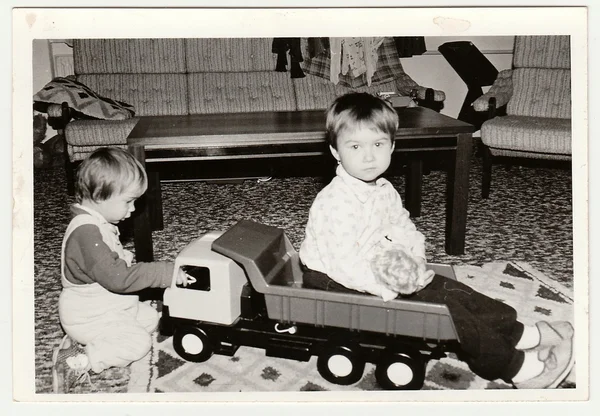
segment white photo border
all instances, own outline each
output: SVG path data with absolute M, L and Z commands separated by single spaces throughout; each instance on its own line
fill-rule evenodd
M 283 402 L 312 401 L 424 402 L 431 401 L 560 401 L 585 400 L 589 390 L 588 276 L 588 181 L 588 75 L 587 12 L 585 7 L 520 8 L 503 7 L 499 8 L 421 8 L 273 9 L 91 9 L 13 9 L 13 119 L 13 189 L 14 193 L 13 222 L 12 290 L 13 312 L 13 388 L 16 399 L 24 401 L 155 401 L 168 402 L 207 401 L 245 402 L 278 401 Z M 324 28 L 315 24 L 315 15 L 318 11 L 318 22 L 326 22 L 327 36 L 387 35 L 460 36 L 499 36 L 529 34 L 569 34 L 572 40 L 572 83 L 573 137 L 585 137 L 573 147 L 573 187 L 575 319 L 577 339 L 577 389 L 538 391 L 489 391 L 401 392 L 368 392 L 364 394 L 338 392 L 309 394 L 240 394 L 233 397 L 230 393 L 138 395 L 100 394 L 66 397 L 36 394 L 34 378 L 33 297 L 33 205 L 31 141 L 18 139 L 31 136 L 30 112 L 16 109 L 30 108 L 32 94 L 32 39 L 67 39 L 89 37 L 240 37 L 307 36 L 322 35 Z M 32 325 L 16 325 L 17 320 Z

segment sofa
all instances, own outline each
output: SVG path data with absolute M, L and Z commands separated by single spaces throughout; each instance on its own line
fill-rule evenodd
M 393 91 L 406 95 L 411 94 L 420 105 L 440 108 L 445 97 L 443 92 L 422 87 L 403 72 L 399 58 L 393 56 L 392 38 L 384 38 L 384 44 L 392 51 L 386 59 L 394 68 L 380 68 L 385 62 L 378 61 L 376 72 L 384 75 L 381 82 L 352 88 L 333 83 L 327 79 L 310 74 L 310 58 L 301 63 L 307 71 L 300 77 L 293 77 L 292 71 L 279 72 L 278 58 L 283 58 L 273 52 L 273 38 L 188 38 L 184 39 L 77 39 L 73 41 L 74 79 L 96 93 L 98 97 L 111 99 L 118 113 L 115 117 L 91 116 L 82 113 L 86 108 L 73 108 L 66 102 L 59 103 L 60 110 L 54 110 L 54 124 L 63 124 L 68 156 L 67 168 L 69 183 L 73 181 L 73 164 L 83 159 L 98 147 L 107 146 L 126 147 L 126 139 L 140 117 L 172 115 L 325 109 L 335 97 L 351 90 L 375 93 Z
M 493 162 L 499 161 L 520 163 L 535 160 L 551 161 L 553 165 L 569 166 L 571 161 L 572 147 L 571 122 L 571 93 L 570 36 L 515 36 L 512 68 L 500 72 L 489 91 L 473 102 L 474 111 L 487 113 L 489 119 L 481 125 L 481 138 L 483 145 L 483 164 L 482 197 L 488 199 L 490 192 L 492 168 Z

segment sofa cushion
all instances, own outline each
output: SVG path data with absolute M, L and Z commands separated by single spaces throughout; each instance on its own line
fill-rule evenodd
M 194 39 L 186 39 L 185 46 L 187 61 L 187 69 L 189 73 L 224 72 L 243 72 L 266 71 L 275 71 L 277 57 L 272 51 L 272 38 L 196 38 Z
M 186 63 L 184 43 L 184 39 L 73 39 L 73 48 L 74 71 L 76 75 L 84 74 L 151 73 L 186 73 Z
M 482 142 L 491 148 L 493 154 L 497 154 L 493 149 L 505 149 L 513 151 L 522 151 L 537 154 L 538 159 L 542 154 L 553 155 L 571 155 L 571 119 L 566 119 L 516 116 L 506 116 L 502 117 L 496 117 L 483 123 L 481 130 Z
M 71 160 L 82 160 L 80 159 L 74 159 L 76 153 L 82 154 L 86 154 L 101 146 L 111 146 L 120 145 L 125 146 L 127 142 L 127 137 L 134 128 L 140 117 L 135 117 L 131 119 L 119 121 L 95 120 L 75 120 L 67 124 L 65 128 L 65 139 L 67 143 L 67 148 Z
M 295 98 L 291 80 L 288 74 L 270 71 L 269 72 L 211 73 L 195 73 L 189 74 L 190 114 L 198 114 L 269 111 L 291 111 L 296 110 Z
M 519 151 L 508 149 L 491 149 L 493 156 L 511 157 L 516 158 L 541 159 L 550 160 L 567 161 L 571 161 L 572 157 L 571 155 L 548 153 L 543 153 L 528 151 Z
M 336 97 L 352 91 L 359 92 L 367 92 L 372 93 L 397 91 L 395 81 L 369 86 L 365 86 L 354 89 L 349 88 L 341 85 L 337 85 L 326 79 L 316 76 L 308 75 L 304 78 L 294 79 L 293 84 L 298 105 L 298 110 L 326 109 L 333 101 Z
M 571 77 L 569 69 L 520 68 L 515 68 L 512 75 L 513 94 L 507 106 L 507 114 L 521 116 L 562 118 L 564 119 L 571 118 Z
M 155 115 L 182 115 L 188 113 L 187 81 L 185 74 L 88 74 L 79 76 L 78 79 L 102 95 L 113 97 L 131 104 L 136 108 L 136 115 L 140 116 Z
M 128 149 L 127 145 L 122 145 L 124 144 L 118 145 L 114 144 L 110 145 L 106 144 L 91 146 L 75 146 L 67 145 L 67 152 L 69 156 L 69 161 L 74 162 L 83 161 L 92 153 L 99 148 L 105 146 L 115 147 L 120 148 L 124 150 Z
M 570 36 L 516 36 L 513 58 L 513 66 L 516 68 L 524 67 L 535 68 L 545 68 L 566 69 L 570 68 Z

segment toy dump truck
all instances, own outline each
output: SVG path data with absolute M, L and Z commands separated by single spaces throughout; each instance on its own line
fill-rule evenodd
M 306 361 L 317 355 L 317 368 L 322 377 L 332 383 L 347 385 L 361 380 L 366 362 L 374 363 L 377 382 L 383 389 L 420 389 L 424 381 L 426 360 L 442 358 L 447 351 L 457 350 L 459 341 L 451 315 L 446 305 L 397 299 L 385 302 L 373 295 L 334 292 L 303 287 L 303 274 L 298 255 L 282 229 L 250 221 L 242 220 L 225 232 L 209 232 L 191 243 L 177 256 L 172 286 L 165 290 L 160 332 L 173 338 L 174 349 L 185 360 L 197 362 L 208 360 L 213 353 L 233 356 L 240 345 L 264 349 L 268 356 Z M 175 285 L 175 277 L 181 267 L 190 277 L 190 284 L 180 287 Z M 454 279 L 454 274 L 450 266 L 429 264 L 437 273 Z

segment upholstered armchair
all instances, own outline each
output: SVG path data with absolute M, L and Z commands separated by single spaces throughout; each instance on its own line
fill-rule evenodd
M 491 184 L 492 163 L 501 159 L 512 161 L 523 159 L 541 159 L 571 162 L 571 97 L 570 40 L 569 36 L 516 36 L 515 40 L 512 69 L 501 71 L 488 92 L 473 102 L 473 106 L 476 111 L 488 113 L 488 120 L 483 123 L 481 129 L 481 138 L 483 145 L 483 163 L 482 198 L 488 198 Z M 497 116 L 498 109 L 505 109 L 505 116 Z

